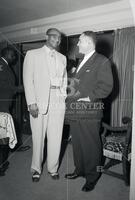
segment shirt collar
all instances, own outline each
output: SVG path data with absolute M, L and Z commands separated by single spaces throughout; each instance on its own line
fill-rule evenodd
M 95 52 L 95 50 L 92 51 L 84 56 L 85 59 L 87 59 L 91 57 Z
M 50 48 L 45 45 L 46 46 L 44 46 L 47 53 L 49 54 L 53 52 L 54 54 L 56 50 L 54 49 L 51 50 Z
M 2 57 L 1 57 L 4 62 L 8 65 L 8 63 L 6 59 Z

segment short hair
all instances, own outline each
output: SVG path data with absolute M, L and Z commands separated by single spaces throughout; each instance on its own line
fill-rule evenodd
M 1 56 L 4 57 L 5 57 L 12 52 L 14 53 L 17 58 L 17 54 L 13 47 L 8 46 L 8 47 L 3 48 L 1 51 Z
M 86 31 L 81 34 L 83 34 L 88 37 L 92 39 L 94 43 L 95 44 L 96 44 L 97 38 L 96 37 L 96 33 L 92 31 Z
M 61 35 L 61 32 L 56 28 L 50 28 L 46 31 L 46 35 L 49 35 L 50 32 L 54 30 L 55 31 L 59 32 Z

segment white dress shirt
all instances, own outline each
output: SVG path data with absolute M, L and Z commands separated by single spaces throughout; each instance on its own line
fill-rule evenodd
M 51 85 L 56 86 L 60 86 L 60 80 L 58 76 L 58 68 L 56 60 L 56 52 L 57 54 L 56 50 L 52 49 L 54 50 L 49 49 L 46 45 L 45 48 L 46 46 L 46 50 L 48 54 L 48 59 L 50 64 L 49 67 L 49 71 L 50 75 Z
M 76 72 L 77 74 L 78 72 L 86 62 L 94 53 L 96 51 L 94 50 L 84 56 L 84 58 L 80 64 Z M 76 101 L 81 101 L 90 102 L 90 98 L 88 97 L 84 97 L 86 98 L 81 98 Z
M 94 53 L 96 51 L 94 50 L 89 53 L 85 55 L 83 59 L 79 65 L 77 70 L 76 73 L 78 73 L 78 72 L 86 62 Z
M 4 62 L 8 65 L 8 63 L 4 57 L 1 57 Z

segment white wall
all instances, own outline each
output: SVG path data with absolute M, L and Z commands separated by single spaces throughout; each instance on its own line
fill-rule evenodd
M 126 27 L 133 26 L 133 19 L 131 10 L 130 5 L 128 0 L 123 0 L 104 5 L 73 12 L 68 13 L 51 17 L 19 24 L 7 27 L 0 29 L 1 34 L 0 36 L 0 40 L 8 40 L 11 42 L 18 43 L 28 41 L 33 41 L 40 40 L 44 39 L 44 37 L 46 30 L 50 27 L 54 27 L 58 28 L 63 31 L 66 35 L 72 35 L 80 33 L 83 31 L 88 30 L 100 31 L 105 30 L 109 30 Z

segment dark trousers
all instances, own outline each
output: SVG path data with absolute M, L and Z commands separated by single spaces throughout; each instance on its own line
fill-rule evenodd
M 70 125 L 71 134 L 72 134 L 73 151 L 75 168 L 76 173 L 81 175 L 85 176 L 87 182 L 90 183 L 95 183 L 99 177 L 100 175 L 99 169 L 101 165 L 102 150 L 101 145 L 101 141 L 99 133 L 100 132 L 100 128 L 101 120 L 94 120 L 83 119 L 76 121 L 72 121 Z
M 7 145 L 0 145 L 0 170 L 3 170 L 5 164 L 8 158 L 9 150 L 9 146 Z
M 4 165 L 6 162 L 8 158 L 9 152 L 9 143 L 8 145 L 9 141 L 8 142 L 7 138 L 5 139 L 0 139 L 0 171 L 3 171 L 5 167 L 5 165 Z M 11 102 L 12 101 L 3 100 L 3 102 L 0 98 L 0 112 L 10 113 L 9 110 Z

